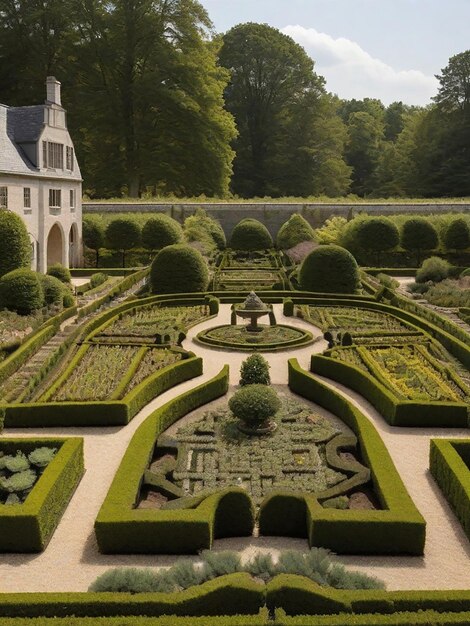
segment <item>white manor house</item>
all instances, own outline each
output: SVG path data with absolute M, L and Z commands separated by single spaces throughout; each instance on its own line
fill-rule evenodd
M 70 267 L 79 266 L 81 261 L 82 218 L 82 180 L 72 140 L 67 129 L 66 111 L 61 105 L 61 84 L 53 77 L 47 77 L 47 98 L 44 104 L 31 106 L 11 107 L 0 104 L 0 210 L 11 210 L 24 220 L 31 239 L 32 251 L 32 269 L 43 272 L 47 271 L 47 267 L 58 262 Z

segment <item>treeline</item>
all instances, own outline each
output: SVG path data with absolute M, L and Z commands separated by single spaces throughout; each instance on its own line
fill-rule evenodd
M 84 190 L 90 197 L 104 197 L 149 195 L 270 197 L 291 196 L 339 196 L 351 193 L 361 196 L 470 196 L 470 50 L 452 57 L 439 78 L 440 87 L 431 107 L 409 107 L 398 101 L 386 107 L 377 99 L 343 101 L 327 92 L 324 79 L 315 72 L 314 63 L 302 48 L 286 35 L 265 24 L 241 24 L 219 37 L 203 7 L 195 0 L 40 0 L 0 0 L 0 101 L 15 106 L 42 102 L 45 76 L 55 74 L 63 84 L 63 101 L 85 181 Z

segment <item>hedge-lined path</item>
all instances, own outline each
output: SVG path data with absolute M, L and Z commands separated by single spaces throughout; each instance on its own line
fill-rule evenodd
M 47 362 L 68 338 L 71 334 L 108 308 L 113 308 L 119 305 L 128 297 L 132 295 L 142 287 L 144 281 L 139 281 L 117 297 L 99 307 L 95 312 L 79 317 L 80 306 L 77 310 L 77 314 L 64 320 L 55 334 L 14 373 L 2 383 L 1 388 L 7 390 L 8 400 L 13 403 L 25 392 L 31 379 L 38 374 Z M 70 353 L 70 347 L 49 372 L 45 380 L 34 389 L 31 399 L 38 397 L 38 391 L 51 381 L 51 375 L 59 369 L 65 356 Z M 93 301 L 101 298 L 107 293 L 104 292 L 89 300 L 84 306 L 89 306 Z
M 85 438 L 85 474 L 45 552 L 38 555 L 0 555 L 0 591 L 84 591 L 98 575 L 110 568 L 123 566 L 142 567 L 169 566 L 179 557 L 160 555 L 99 555 L 93 532 L 93 523 L 131 438 L 137 428 L 152 411 L 171 399 L 213 377 L 226 362 L 231 366 L 231 384 L 237 384 L 240 364 L 247 357 L 246 353 L 226 352 L 195 345 L 191 339 L 202 329 L 230 322 L 230 305 L 222 305 L 218 316 L 191 329 L 183 346 L 204 357 L 204 375 L 171 389 L 152 401 L 125 428 L 61 428 L 5 430 L 6 437 L 57 436 L 80 436 Z M 342 557 L 341 561 L 384 579 L 389 589 L 468 588 L 470 546 L 464 534 L 428 472 L 429 438 L 434 437 L 468 437 L 468 431 L 447 429 L 392 429 L 367 401 L 341 385 L 327 381 L 359 406 L 376 427 L 386 444 L 401 476 L 413 499 L 428 523 L 426 557 Z M 260 549 L 275 552 L 280 549 L 307 549 L 306 540 L 298 539 L 261 537 L 257 538 L 234 538 L 215 541 L 215 549 L 240 549 L 245 557 Z M 296 356 L 302 367 L 308 368 L 311 353 L 324 351 L 325 341 L 318 342 L 298 350 L 264 354 L 271 365 L 271 377 L 274 384 L 287 384 L 287 358 Z M 274 305 L 277 321 L 313 331 L 314 327 L 301 320 L 283 317 L 280 305 Z

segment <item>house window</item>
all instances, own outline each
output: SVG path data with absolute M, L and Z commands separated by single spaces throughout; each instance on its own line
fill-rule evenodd
M 67 146 L 66 149 L 66 169 L 72 171 L 74 170 L 74 149 L 71 147 Z
M 4 186 L 0 188 L 0 208 L 8 208 L 8 188 Z
M 61 190 L 59 189 L 49 189 L 49 209 L 55 211 L 55 212 L 59 212 L 61 207 Z
M 43 141 L 43 165 L 45 168 L 58 169 L 63 169 L 64 164 L 63 157 L 63 144 L 56 143 Z
M 71 210 L 74 210 L 75 208 L 75 192 L 74 190 L 70 190 L 70 206 Z
M 31 208 L 31 188 L 27 187 L 24 187 L 23 191 L 24 199 L 24 208 Z

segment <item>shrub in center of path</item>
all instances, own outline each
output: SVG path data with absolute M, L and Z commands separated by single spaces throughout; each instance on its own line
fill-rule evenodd
M 250 218 L 246 218 L 239 222 L 235 227 L 231 236 L 230 245 L 233 249 L 250 251 L 253 250 L 259 250 L 271 248 L 273 245 L 272 237 L 266 227 L 258 220 Z
M 270 367 L 268 361 L 260 354 L 256 353 L 249 356 L 241 365 L 240 374 L 241 377 L 239 382 L 241 386 L 256 384 L 266 385 L 270 385 L 270 378 L 269 371 Z
M 245 432 L 251 432 L 255 435 L 258 430 L 272 430 L 270 420 L 281 407 L 281 402 L 276 393 L 271 387 L 261 384 L 251 384 L 243 387 L 236 392 L 229 401 L 229 407 L 233 414 L 242 421 L 243 425 L 247 430 L 244 429 Z
M 344 248 L 334 245 L 321 246 L 312 251 L 305 259 L 301 267 L 299 275 L 301 290 L 325 293 L 354 293 L 358 287 L 359 283 L 359 272 L 357 262 L 351 253 Z
M 202 292 L 206 290 L 208 281 L 208 271 L 206 262 L 200 252 L 190 246 L 183 244 L 175 244 L 164 248 L 159 252 L 152 263 L 150 275 L 151 288 L 154 293 L 187 293 Z

